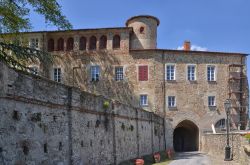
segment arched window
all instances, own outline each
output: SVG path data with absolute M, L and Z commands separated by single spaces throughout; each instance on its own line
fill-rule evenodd
M 54 51 L 54 39 L 49 39 L 48 42 L 48 50 L 49 52 Z
M 90 43 L 89 48 L 91 50 L 96 50 L 96 46 L 97 40 L 95 36 L 91 36 L 93 37 L 90 37 L 90 41 L 89 45 Z
M 81 37 L 80 39 L 79 48 L 81 50 L 86 50 L 86 44 L 87 42 L 85 37 Z
M 74 44 L 74 39 L 71 37 L 67 39 L 67 50 L 73 50 Z
M 107 37 L 103 35 L 102 37 L 101 35 L 99 47 L 101 49 L 106 49 L 107 47 Z
M 63 51 L 64 49 L 64 39 L 63 38 L 59 38 L 57 42 L 57 50 L 59 51 Z
M 224 119 L 220 119 L 220 120 L 216 122 L 215 127 L 216 128 L 225 128 L 225 126 L 226 120 Z
M 120 36 L 119 35 L 115 35 L 113 38 L 113 49 L 117 49 L 120 48 Z

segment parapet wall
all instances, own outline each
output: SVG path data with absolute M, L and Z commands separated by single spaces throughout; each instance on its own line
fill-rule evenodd
M 164 141 L 164 135 L 168 134 L 164 127 L 164 119 L 152 113 L 126 105 L 116 101 L 107 99 L 103 97 L 80 91 L 76 88 L 69 87 L 55 82 L 31 75 L 15 71 L 0 62 L 0 164 L 56 164 L 60 165 L 73 164 L 117 164 L 122 161 L 153 153 L 165 149 L 165 147 L 171 147 L 171 142 Z M 107 109 L 103 109 L 103 103 L 107 101 L 111 104 Z
M 225 156 L 226 136 L 226 134 L 224 133 L 220 133 L 216 134 L 203 134 L 202 137 L 202 141 L 201 139 L 202 144 L 201 151 L 205 152 L 212 156 L 214 159 L 223 160 L 224 160 Z M 230 141 L 230 146 L 232 147 L 231 152 L 232 150 L 232 158 L 233 158 L 232 162 L 236 163 L 240 163 L 242 165 L 248 165 L 250 162 L 250 155 L 247 155 L 250 153 L 245 152 L 244 149 L 245 146 L 249 146 L 249 145 L 246 138 L 240 133 L 230 133 L 229 137 Z

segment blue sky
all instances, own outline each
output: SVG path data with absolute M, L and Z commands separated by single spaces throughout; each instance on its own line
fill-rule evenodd
M 72 24 L 74 28 L 91 28 L 114 27 L 124 27 L 126 20 L 132 16 L 144 14 L 156 16 L 160 19 L 160 24 L 158 28 L 158 48 L 162 48 L 175 49 L 183 44 L 183 40 L 190 40 L 192 44 L 196 45 L 211 51 L 240 52 L 250 54 L 250 0 L 122 0 L 59 0 L 58 2 L 61 4 L 63 13 L 64 13 Z M 31 18 L 33 26 L 33 30 L 51 30 L 56 28 L 49 26 L 45 26 L 43 17 L 31 13 Z M 250 66 L 250 60 L 248 60 L 248 66 Z M 249 72 L 247 77 L 250 77 Z

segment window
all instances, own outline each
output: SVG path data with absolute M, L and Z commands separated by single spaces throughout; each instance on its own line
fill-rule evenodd
M 215 96 L 208 96 L 208 106 L 216 106 L 215 101 Z
M 30 68 L 30 72 L 35 75 L 38 75 L 38 67 L 34 66 L 30 67 L 28 68 Z
M 207 80 L 210 81 L 215 81 L 215 66 L 207 66 Z
M 89 49 L 92 50 L 96 50 L 96 46 L 97 40 L 95 36 L 93 36 L 90 38 L 90 42 Z
M 147 106 L 148 104 L 148 99 L 147 95 L 140 95 L 140 106 Z
M 39 49 L 39 39 L 37 38 L 31 38 L 30 41 L 30 48 L 37 49 Z
M 113 38 L 113 49 L 117 49 L 120 48 L 120 36 L 119 35 L 115 35 Z
M 118 81 L 122 81 L 123 79 L 123 67 L 115 67 L 115 80 Z
M 148 79 L 148 66 L 147 65 L 145 66 L 139 66 L 139 70 L 138 68 L 139 72 L 139 81 L 147 81 Z
M 103 35 L 102 37 L 101 35 L 99 48 L 102 49 L 106 49 L 107 45 L 107 37 Z
M 165 73 L 166 71 L 165 79 L 168 80 L 175 80 L 175 65 L 166 65 L 166 69 Z
M 144 33 L 144 29 L 146 29 L 144 27 L 140 27 L 140 29 L 139 30 L 141 34 Z
M 80 40 L 79 49 L 82 50 L 86 50 L 86 45 L 87 41 L 85 37 L 81 37 Z
M 71 37 L 67 39 L 67 48 L 68 52 L 69 50 L 73 50 L 74 44 L 74 39 Z
M 48 50 L 49 52 L 54 51 L 54 39 L 49 39 L 48 42 Z
M 168 96 L 168 107 L 176 107 L 176 101 L 175 96 Z
M 98 66 L 91 66 L 91 81 L 99 81 L 100 75 L 100 67 Z
M 196 80 L 196 66 L 194 65 L 188 65 L 187 72 L 187 76 L 189 81 L 193 81 Z
M 215 127 L 216 128 L 225 128 L 225 119 L 220 119 L 220 120 L 216 122 Z
M 57 50 L 59 51 L 63 51 L 64 49 L 64 39 L 63 38 L 59 38 L 57 42 Z
M 61 82 L 61 68 L 54 68 L 54 81 L 59 82 Z

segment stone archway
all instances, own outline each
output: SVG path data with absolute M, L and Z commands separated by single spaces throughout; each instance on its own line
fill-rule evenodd
M 199 147 L 199 129 L 196 124 L 189 120 L 184 120 L 178 124 L 174 130 L 173 137 L 173 145 L 176 152 L 195 151 L 197 151 Z

